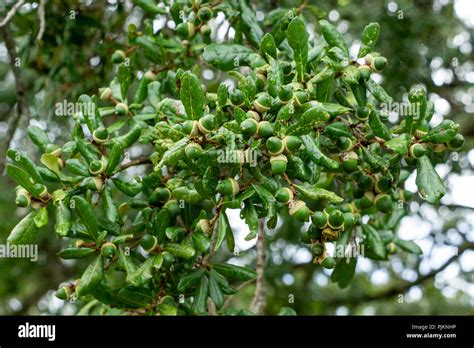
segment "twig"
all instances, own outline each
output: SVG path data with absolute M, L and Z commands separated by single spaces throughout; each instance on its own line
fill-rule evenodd
M 153 162 L 147 157 L 142 157 L 132 160 L 131 161 L 121 165 L 117 171 L 118 172 L 122 171 L 130 167 L 145 164 L 150 164 Z
M 37 42 L 40 42 L 43 36 L 45 29 L 46 22 L 45 19 L 45 0 L 40 0 L 39 5 L 38 11 L 38 15 L 40 23 L 40 27 L 36 39 Z
M 10 60 L 10 65 L 15 79 L 17 103 L 17 115 L 12 117 L 12 121 L 8 128 L 8 132 L 6 136 L 4 145 L 6 149 L 8 148 L 17 128 L 22 115 L 24 115 L 28 120 L 29 116 L 28 104 L 26 94 L 26 89 L 22 77 L 20 68 L 16 63 L 19 58 L 16 51 L 15 42 L 8 26 L 0 26 L 0 30 L 4 39 L 4 42 L 8 52 Z M 5 164 L 5 158 L 0 158 L 0 169 L 2 172 Z
M 19 9 L 25 2 L 25 0 L 19 0 L 10 10 L 5 17 L 0 23 L 0 28 L 4 27 L 11 19 Z
M 241 290 L 247 286 L 251 284 L 255 281 L 255 279 L 251 279 L 242 283 L 237 287 L 236 288 L 237 294 Z M 233 296 L 229 296 L 225 301 L 222 307 L 222 309 L 227 308 L 230 304 L 232 301 L 234 297 Z
M 251 304 L 251 311 L 258 315 L 263 315 L 266 303 L 266 285 L 264 273 L 265 259 L 265 219 L 259 219 L 259 228 L 257 242 L 256 247 L 257 251 L 256 268 L 257 273 L 255 294 Z

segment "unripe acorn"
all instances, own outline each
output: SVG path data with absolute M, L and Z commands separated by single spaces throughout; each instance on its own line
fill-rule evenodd
M 357 170 L 358 160 L 358 156 L 355 152 L 351 151 L 344 156 L 344 161 L 343 159 L 342 166 L 343 170 L 347 173 L 351 173 Z
M 18 207 L 24 207 L 22 208 L 28 207 L 31 202 L 30 196 L 27 190 L 26 190 L 22 188 L 18 190 L 17 190 L 16 194 L 15 203 Z
M 282 154 L 285 148 L 284 143 L 277 137 L 273 136 L 269 138 L 268 138 L 266 142 L 266 148 L 270 155 L 274 156 Z
M 321 229 L 316 226 L 317 225 L 311 224 L 308 229 L 307 232 L 309 238 L 312 239 L 317 240 L 321 239 L 322 235 L 321 233 Z
M 423 144 L 417 143 L 410 145 L 409 152 L 411 157 L 417 159 L 421 158 L 426 152 L 426 148 Z
M 458 133 L 447 143 L 448 148 L 451 150 L 456 150 L 461 148 L 464 144 L 465 140 L 463 135 Z
M 179 214 L 180 210 L 179 204 L 178 203 L 176 199 L 170 199 L 165 203 L 164 208 L 165 208 L 169 211 L 172 216 L 175 216 Z
M 213 15 L 213 10 L 208 7 L 203 7 L 199 9 L 197 16 L 201 21 L 206 22 L 211 19 Z
M 253 110 L 250 110 L 246 112 L 246 114 L 247 118 L 251 118 L 257 121 L 258 122 L 260 121 L 260 117 L 259 113 Z
M 387 65 L 387 60 L 385 57 L 381 56 L 374 58 L 371 63 L 371 68 L 376 71 L 378 72 L 383 70 Z
M 260 121 L 258 125 L 258 135 L 263 138 L 265 139 L 271 137 L 274 133 L 274 127 L 270 122 L 266 121 Z
M 163 268 L 169 270 L 171 267 L 174 263 L 176 259 L 174 255 L 169 252 L 165 251 L 162 253 L 163 257 Z
M 378 211 L 385 213 L 389 213 L 392 209 L 392 201 L 391 197 L 387 194 L 385 194 L 381 193 L 376 196 L 374 200 L 375 205 Z
M 178 26 L 176 27 L 176 31 L 179 37 L 184 40 L 187 39 L 191 38 L 194 35 L 195 31 L 195 27 L 193 23 L 191 22 L 185 22 L 178 24 Z
M 447 146 L 444 144 L 434 144 L 432 151 L 434 157 L 439 160 L 445 160 L 445 159 L 447 152 Z
M 212 227 L 211 226 L 210 221 L 206 219 L 201 219 L 197 222 L 196 226 L 196 230 L 197 232 L 201 232 L 207 235 L 209 235 L 211 232 Z
M 233 89 L 230 93 L 229 99 L 234 106 L 238 107 L 244 104 L 245 98 L 245 97 L 242 91 L 238 89 Z
M 122 116 L 127 114 L 128 112 L 128 106 L 126 104 L 122 103 L 117 103 L 115 107 L 115 110 L 116 114 Z
M 352 149 L 353 148 L 353 144 L 352 140 L 348 137 L 343 136 L 337 139 L 337 144 L 338 148 L 342 151 L 348 151 Z
M 199 131 L 204 134 L 208 134 L 209 133 L 215 128 L 216 124 L 215 118 L 213 115 L 209 114 L 200 118 L 198 124 Z
M 399 197 L 402 201 L 406 202 L 411 200 L 413 197 L 413 193 L 411 191 L 403 190 L 405 189 L 400 189 L 399 193 Z
M 249 138 L 256 134 L 258 130 L 258 123 L 255 119 L 251 118 L 249 118 L 245 120 L 240 124 L 240 130 L 244 137 Z
M 72 292 L 71 288 L 69 286 L 65 285 L 62 285 L 57 291 L 55 295 L 58 298 L 65 301 L 69 299 Z
M 117 247 L 114 243 L 107 242 L 103 244 L 101 248 L 101 253 L 104 257 L 108 258 L 112 258 L 116 255 Z
M 193 142 L 193 143 L 188 144 L 185 149 L 185 153 L 186 157 L 192 160 L 198 159 L 202 154 L 203 153 L 201 145 Z
M 371 190 L 373 187 L 375 183 L 375 181 L 373 177 L 364 173 L 358 178 L 357 183 L 359 188 L 365 191 Z
M 335 266 L 336 262 L 334 258 L 329 256 L 328 256 L 321 262 L 321 266 L 327 269 L 333 269 Z
M 362 120 L 367 120 L 370 112 L 368 108 L 364 106 L 357 109 L 356 114 L 357 119 Z
M 391 188 L 391 184 L 392 182 L 390 178 L 386 176 L 378 176 L 375 185 L 375 191 L 378 193 L 382 193 L 386 192 Z
M 418 124 L 416 129 L 414 133 L 416 138 L 419 139 L 423 137 L 428 134 L 429 129 L 429 125 L 428 121 L 424 120 L 419 124 Z
M 89 171 L 91 174 L 95 176 L 98 175 L 103 172 L 104 168 L 104 163 L 100 160 L 93 160 L 89 165 Z
M 296 103 L 297 106 L 301 106 L 302 105 L 308 101 L 308 94 L 304 91 L 295 91 L 294 94 L 294 99 Z
M 325 228 L 327 226 L 328 218 L 326 214 L 324 212 L 320 211 L 317 211 L 313 213 L 312 218 L 312 223 L 316 226 L 321 229 Z
M 126 53 L 122 50 L 116 50 L 112 55 L 111 59 L 113 63 L 117 64 L 122 62 L 124 61 L 126 57 Z
M 218 183 L 217 187 L 217 191 L 226 196 L 234 196 L 238 193 L 240 189 L 239 184 L 235 179 L 231 178 L 228 178 Z
M 344 218 L 344 225 L 343 223 L 344 230 L 350 230 L 355 224 L 355 219 L 356 221 L 354 214 L 350 212 L 347 212 L 343 214 Z
M 314 257 L 318 257 L 324 254 L 325 249 L 324 245 L 320 243 L 316 243 L 311 246 L 311 252 Z
M 272 100 L 270 95 L 266 93 L 259 93 L 254 101 L 253 105 L 258 112 L 263 113 L 267 112 L 270 108 L 271 106 Z
M 397 247 L 395 243 L 391 242 L 390 243 L 386 245 L 386 249 L 389 254 L 395 254 L 397 251 Z
M 200 32 L 203 36 L 207 37 L 211 36 L 212 32 L 211 28 L 207 25 L 202 25 L 200 28 Z
M 273 174 L 282 174 L 286 172 L 288 159 L 287 161 L 287 157 L 281 154 L 279 155 L 270 157 L 271 170 Z
M 93 138 L 96 143 L 100 144 L 104 143 L 108 140 L 109 136 L 109 134 L 106 128 L 104 127 L 100 127 L 93 131 Z
M 283 204 L 287 204 L 291 201 L 293 200 L 294 195 L 292 190 L 286 187 L 281 187 L 283 188 L 278 189 L 275 194 L 275 199 L 279 202 Z
M 300 200 L 294 200 L 289 203 L 289 215 L 296 219 L 297 221 L 302 222 L 307 222 L 309 218 L 310 212 L 310 211 L 305 202 Z
M 293 152 L 298 150 L 301 146 L 302 142 L 300 138 L 296 136 L 291 135 L 284 137 L 283 141 L 285 148 L 288 152 Z
M 155 189 L 156 197 L 160 202 L 166 202 L 170 199 L 171 195 L 171 191 L 167 188 L 159 187 Z
M 344 224 L 344 218 L 343 213 L 339 210 L 336 209 L 329 214 L 328 221 L 328 225 L 333 229 L 337 229 L 335 230 L 342 228 Z
M 361 196 L 360 203 L 360 208 L 363 210 L 371 208 L 373 206 L 374 194 L 370 191 L 367 192 L 366 191 L 362 197 Z
M 371 70 L 369 66 L 365 65 L 362 65 L 358 67 L 360 74 L 361 78 L 364 80 L 368 80 L 370 78 L 371 74 Z
M 109 100 L 112 95 L 112 91 L 110 87 L 105 87 L 100 93 L 100 99 L 105 101 Z
M 285 103 L 289 102 L 293 97 L 293 87 L 289 84 L 287 85 L 283 85 L 280 89 L 278 94 L 279 100 Z
M 156 248 L 158 242 L 156 237 L 148 234 L 147 234 L 143 236 L 140 241 L 140 244 L 146 252 L 149 252 Z
M 336 241 L 339 235 L 339 231 L 338 229 L 334 229 L 330 227 L 327 227 L 322 230 L 322 235 L 328 239 L 330 241 Z

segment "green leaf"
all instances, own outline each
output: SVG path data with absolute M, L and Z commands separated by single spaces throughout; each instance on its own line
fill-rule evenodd
M 419 191 L 420 197 L 426 201 L 431 204 L 438 204 L 440 200 L 446 193 L 446 189 L 442 180 L 434 168 L 431 162 L 430 158 L 425 155 L 418 159 L 417 171 L 416 184 Z
M 294 59 L 296 63 L 297 74 L 299 81 L 304 81 L 304 74 L 308 57 L 308 35 L 305 28 L 305 25 L 302 19 L 296 16 L 290 23 L 288 27 L 287 36 L 288 42 L 293 50 L 294 54 Z
M 196 251 L 195 250 L 192 246 L 185 244 L 171 243 L 167 245 L 166 244 L 165 250 L 170 252 L 176 256 L 177 256 L 186 260 L 190 259 L 191 258 L 195 255 Z
M 205 96 L 203 91 L 199 79 L 195 75 L 190 72 L 185 72 L 181 78 L 180 98 L 182 102 L 186 112 L 188 119 L 197 120 L 203 116 L 204 110 L 204 106 L 206 102 Z
M 10 164 L 6 164 L 6 170 L 7 174 L 18 184 L 24 188 L 34 196 L 39 198 L 39 195 L 43 189 L 43 185 L 36 186 L 29 174 L 24 170 L 17 166 Z
M 263 32 L 257 20 L 255 15 L 255 11 L 251 8 L 247 4 L 246 0 L 240 0 L 240 7 L 241 11 L 240 12 L 242 28 L 247 38 L 254 47 L 258 48 L 263 36 Z
M 82 248 L 70 247 L 72 248 L 67 248 L 60 251 L 57 255 L 62 258 L 65 259 L 77 259 L 84 258 L 96 252 L 96 250 L 95 249 L 87 248 Z
M 159 171 L 164 165 L 173 164 L 177 164 L 175 163 L 178 159 L 183 158 L 184 153 L 184 149 L 189 141 L 189 139 L 187 136 L 179 141 L 174 144 L 171 148 L 166 151 L 160 161 L 154 168 L 155 171 Z
M 379 36 L 380 30 L 380 26 L 377 22 L 373 22 L 364 27 L 361 37 L 361 46 L 359 50 L 358 57 L 359 58 L 365 57 L 368 54 L 374 51 L 375 45 Z
M 120 267 L 124 270 L 127 275 L 127 280 L 128 280 L 130 276 L 136 272 L 138 268 L 130 255 L 126 255 L 124 251 L 120 248 L 118 248 L 118 261 L 120 265 Z
M 55 173 L 55 174 L 59 176 L 60 174 L 59 168 L 58 159 L 56 156 L 51 153 L 46 153 L 41 156 L 40 160 L 43 165 L 51 171 Z
M 308 109 L 308 110 L 304 112 L 302 116 L 298 118 L 297 122 L 290 126 L 287 131 L 287 135 L 300 135 L 309 133 L 313 128 L 313 127 L 317 125 L 326 123 L 330 118 L 330 114 L 326 111 L 324 109 L 322 105 L 318 105 Z
M 155 260 L 155 256 L 149 256 L 146 260 L 146 261 L 141 264 L 139 268 L 135 270 L 135 272 L 128 274 L 127 278 L 127 282 L 135 286 L 137 286 L 141 285 L 146 281 L 152 278 L 153 275 L 152 270 L 153 272 L 153 267 Z
M 218 224 L 217 237 L 214 249 L 214 251 L 217 251 L 220 247 L 230 228 L 230 227 L 227 216 L 225 212 L 225 209 L 222 209 L 219 216 L 218 220 Z
M 302 135 L 301 138 L 305 147 L 307 153 L 309 157 L 315 164 L 320 165 L 326 168 L 333 170 L 337 169 L 340 163 L 326 156 L 319 148 L 319 137 L 313 137 L 309 135 Z
M 373 132 L 375 136 L 379 137 L 385 140 L 389 140 L 391 138 L 391 134 L 388 128 L 381 120 L 377 111 L 373 109 L 371 109 L 369 113 L 369 119 L 368 121 L 369 125 Z
M 38 229 L 34 221 L 37 213 L 37 211 L 32 211 L 24 217 L 13 229 L 10 234 L 7 240 L 8 244 L 18 245 L 29 244 L 33 244 L 36 240 L 38 232 Z
M 25 154 L 16 150 L 10 149 L 7 152 L 7 156 L 13 160 L 17 166 L 21 168 L 29 174 L 34 182 L 37 183 L 43 184 L 43 180 L 41 176 L 35 163 Z
M 104 209 L 105 210 L 107 219 L 112 222 L 121 224 L 121 221 L 118 209 L 116 203 L 113 198 L 112 195 L 110 187 L 106 184 L 102 192 L 102 201 Z
M 80 196 L 73 196 L 72 199 L 74 203 L 74 208 L 79 216 L 83 223 L 86 227 L 92 239 L 97 240 L 99 232 L 99 228 L 96 217 L 91 206 L 87 200 Z
M 222 275 L 231 280 L 238 281 L 246 281 L 251 280 L 256 278 L 257 274 L 254 270 L 248 268 L 230 264 L 213 264 L 213 269 Z
M 121 94 L 125 101 L 127 95 L 128 89 L 131 83 L 131 76 L 130 69 L 123 63 L 119 65 L 117 73 L 117 78 L 121 88 Z
M 282 307 L 278 313 L 279 316 L 295 316 L 297 315 L 296 311 L 292 308 L 284 306 L 285 307 Z
M 67 235 L 71 227 L 71 212 L 64 200 L 56 202 L 55 211 L 55 232 L 59 237 L 63 237 Z
M 332 203 L 342 203 L 344 199 L 340 197 L 333 192 L 322 188 L 312 187 L 306 187 L 299 185 L 293 185 L 297 190 L 299 192 L 304 196 L 309 199 L 314 200 L 318 200 L 325 199 Z
M 214 275 L 215 274 L 211 272 L 209 278 L 209 294 L 212 300 L 215 304 L 217 308 L 221 308 L 223 306 L 224 302 L 224 297 L 221 289 Z
M 118 165 L 121 161 L 123 153 L 122 145 L 118 142 L 112 146 L 112 148 L 109 153 L 108 158 L 107 167 L 106 165 L 105 173 L 107 176 L 111 175 L 115 170 Z
M 46 147 L 50 142 L 48 135 L 40 128 L 34 125 L 29 125 L 27 131 L 28 135 L 34 144 L 43 152 L 45 152 L 46 148 Z
M 100 283 L 104 276 L 103 261 L 102 257 L 99 254 L 93 262 L 91 262 L 83 274 L 76 289 L 76 293 L 78 297 L 85 295 L 91 292 L 91 290 L 95 287 Z
M 403 156 L 404 155 L 408 152 L 408 148 L 410 143 L 410 140 L 408 134 L 402 134 L 400 136 L 384 142 L 384 146 Z
M 200 281 L 200 283 L 196 290 L 193 303 L 192 306 L 192 310 L 197 313 L 202 313 L 206 311 L 207 304 L 208 290 L 208 280 L 206 276 L 203 276 Z
M 48 212 L 46 207 L 43 207 L 39 208 L 35 217 L 34 218 L 35 225 L 39 228 L 43 227 L 43 226 L 47 225 L 48 221 Z
M 271 57 L 276 60 L 277 58 L 277 48 L 275 42 L 271 33 L 266 33 L 263 37 L 260 43 L 260 53 L 262 57 L 263 57 L 268 61 L 267 55 Z
M 365 238 L 364 242 L 369 250 L 369 252 L 373 253 L 374 259 L 383 260 L 387 259 L 387 254 L 385 246 L 377 230 L 373 226 L 366 224 L 362 224 L 362 228 L 365 235 Z
M 343 258 L 339 259 L 331 276 L 331 280 L 339 285 L 340 288 L 346 288 L 349 284 L 353 277 L 354 276 L 357 262 L 357 257 L 352 257 L 350 258 Z
M 337 47 L 342 50 L 342 51 L 347 59 L 349 56 L 349 51 L 347 45 L 344 40 L 342 36 L 333 25 L 326 20 L 320 20 L 319 23 L 321 31 L 326 41 L 329 45 L 333 47 Z
M 422 249 L 414 242 L 412 241 L 400 240 L 402 239 L 394 238 L 394 243 L 400 247 L 403 250 L 416 255 L 422 255 L 423 253 Z
M 245 238 L 245 240 L 251 240 L 255 238 L 257 236 L 258 232 L 258 216 L 255 208 L 253 204 L 253 203 L 248 200 L 245 203 L 244 209 L 242 209 L 241 213 L 250 231 L 249 232 Z
M 367 81 L 365 81 L 366 86 L 369 91 L 379 102 L 384 103 L 388 105 L 393 102 L 393 98 L 390 96 L 388 94 L 383 88 L 382 86 L 381 86 L 373 80 L 369 78 Z
M 205 268 L 200 268 L 196 270 L 195 270 L 188 274 L 180 278 L 180 280 L 178 284 L 178 291 L 182 292 L 186 290 L 189 287 L 194 285 L 198 283 L 203 276 L 205 272 Z
M 226 71 L 231 70 L 240 66 L 244 66 L 250 64 L 250 57 L 255 55 L 253 51 L 249 48 L 238 44 L 216 44 L 214 43 L 209 45 L 204 49 L 203 56 L 204 60 L 208 63 L 219 69 Z

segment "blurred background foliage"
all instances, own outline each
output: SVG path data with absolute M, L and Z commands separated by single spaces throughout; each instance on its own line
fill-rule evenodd
M 474 68 L 473 38 L 474 34 L 474 3 L 469 0 L 377 0 L 274 1 L 250 1 L 257 11 L 257 19 L 265 24 L 273 10 L 295 7 L 302 9 L 310 32 L 316 31 L 317 19 L 326 18 L 337 25 L 349 42 L 355 41 L 350 51 L 357 52 L 357 41 L 364 26 L 371 21 L 378 21 L 383 29 L 376 49 L 389 59 L 389 65 L 383 72 L 383 86 L 398 101 L 407 101 L 407 91 L 413 83 L 425 84 L 437 109 L 432 122 L 438 123 L 444 118 L 451 118 L 460 123 L 467 144 L 445 164 L 436 168 L 447 182 L 450 192 L 435 209 L 414 201 L 408 208 L 412 214 L 400 223 L 399 235 L 407 239 L 413 239 L 422 247 L 424 254 L 421 258 L 403 253 L 393 257 L 389 262 L 359 260 L 356 276 L 347 289 L 339 289 L 329 278 L 330 273 L 311 263 L 310 253 L 299 241 L 298 231 L 303 227 L 282 217 L 276 229 L 268 231 L 266 275 L 268 286 L 267 314 L 276 314 L 282 306 L 292 307 L 299 315 L 339 314 L 474 314 L 474 308 L 474 202 L 474 176 L 471 169 L 474 164 Z M 70 119 L 54 115 L 54 105 L 65 100 L 74 102 L 80 94 L 94 94 L 109 81 L 114 72 L 110 57 L 117 48 L 126 49 L 126 29 L 129 23 L 149 23 L 172 36 L 172 27 L 161 15 L 153 16 L 146 14 L 131 1 L 110 1 L 45 0 L 46 26 L 42 40 L 38 43 L 35 38 L 39 29 L 38 2 L 28 0 L 7 26 L 20 58 L 29 116 L 18 119 L 16 111 L 17 93 L 8 53 L 4 29 L 0 37 L 0 163 L 3 167 L 6 149 L 9 145 L 35 155 L 34 149 L 26 139 L 24 130 L 30 122 L 46 129 L 52 140 L 62 143 L 70 128 Z M 81 262 L 65 262 L 55 255 L 62 248 L 51 227 L 41 232 L 39 244 L 40 255 L 38 263 L 20 259 L 0 259 L 0 314 L 75 314 L 80 308 L 82 303 L 64 303 L 53 296 L 60 282 L 73 280 L 85 267 Z M 11 229 L 25 212 L 14 204 L 14 183 L 3 175 L 0 179 L 0 243 L 4 243 Z M 241 250 L 238 256 L 223 253 L 217 256 L 222 260 L 253 264 L 255 256 L 254 245 L 242 242 L 245 234 L 237 213 L 230 216 Z M 231 301 L 237 307 L 247 308 L 253 296 L 254 284 L 246 285 Z M 213 34 L 222 40 L 233 33 L 224 17 L 213 23 Z M 4 0 L 0 5 L 0 19 L 4 17 L 16 1 Z M 416 191 L 413 178 L 407 184 L 409 190 Z

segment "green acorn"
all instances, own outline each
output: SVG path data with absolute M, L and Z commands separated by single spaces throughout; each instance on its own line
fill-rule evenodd
M 325 250 L 325 248 L 324 244 L 320 243 L 316 243 L 311 246 L 311 252 L 314 257 L 318 257 L 324 254 Z
M 287 204 L 291 201 L 293 200 L 294 195 L 292 190 L 287 187 L 283 187 L 279 189 L 278 189 L 275 194 L 275 199 L 279 202 L 283 204 Z
M 258 135 L 263 138 L 265 139 L 271 137 L 274 133 L 274 125 L 267 121 L 260 121 L 258 125 Z
M 28 191 L 22 188 L 19 188 L 16 192 L 15 204 L 19 207 L 23 207 L 24 208 L 29 206 L 31 202 L 31 200 L 30 195 Z
M 193 37 L 195 32 L 195 25 L 191 22 L 185 22 L 178 24 L 176 28 L 176 31 L 179 37 L 184 40 Z
M 433 156 L 438 159 L 440 160 L 444 160 L 446 156 L 447 152 L 447 146 L 444 144 L 434 144 L 432 150 Z
M 343 213 L 339 210 L 336 209 L 329 214 L 328 219 L 328 226 L 335 230 L 342 228 L 344 224 L 344 218 Z
M 373 206 L 374 194 L 370 191 L 367 192 L 366 191 L 360 200 L 360 208 L 363 210 L 371 208 Z
M 117 250 L 117 246 L 113 243 L 107 242 L 101 246 L 101 254 L 106 258 L 113 258 L 116 254 Z
M 220 182 L 217 186 L 217 191 L 226 196 L 234 196 L 238 193 L 240 189 L 239 184 L 235 179 L 231 178 L 228 178 Z
M 461 148 L 464 145 L 465 139 L 463 135 L 458 133 L 458 134 L 455 135 L 447 144 L 448 149 L 453 150 L 457 150 Z
M 300 241 L 305 244 L 311 244 L 311 238 L 307 232 L 303 232 L 300 238 Z
M 212 33 L 212 30 L 210 26 L 206 25 L 202 25 L 200 28 L 200 33 L 205 37 L 210 37 Z
M 246 112 L 246 114 L 247 118 L 251 118 L 257 121 L 258 122 L 260 121 L 260 117 L 259 113 L 253 110 L 250 110 Z
M 289 215 L 296 219 L 297 221 L 302 222 L 307 222 L 309 218 L 310 212 L 310 211 L 305 202 L 300 200 L 294 200 L 289 203 Z
M 69 299 L 72 292 L 71 288 L 69 286 L 65 285 L 63 286 L 61 286 L 57 291 L 55 295 L 58 298 L 65 301 Z
M 271 136 L 273 137 L 268 138 L 266 142 L 266 146 L 267 150 L 270 155 L 274 156 L 282 154 L 285 148 L 285 146 L 283 142 L 277 137 L 275 136 Z
M 392 208 L 392 201 L 391 197 L 387 194 L 382 193 L 375 196 L 374 202 L 376 207 L 378 211 L 385 213 L 387 213 L 391 212 Z
M 166 202 L 170 199 L 171 195 L 171 191 L 167 188 L 159 187 L 155 189 L 156 197 L 160 202 Z
M 429 131 L 429 124 L 427 120 L 423 120 L 420 124 L 418 124 L 414 134 L 417 139 L 420 139 L 427 135 Z
M 335 266 L 336 262 L 334 258 L 329 256 L 328 256 L 321 262 L 321 266 L 327 269 L 333 269 Z
M 336 241 L 339 235 L 339 230 L 337 229 L 333 229 L 329 227 L 327 227 L 322 230 L 322 235 L 328 239 L 330 241 Z
M 112 55 L 111 59 L 113 63 L 118 64 L 118 63 L 122 63 L 124 61 L 126 57 L 126 53 L 122 50 L 116 50 Z
M 307 232 L 309 238 L 312 239 L 317 240 L 321 239 L 322 236 L 321 231 L 316 225 L 312 224 L 311 224 L 308 229 Z
M 240 130 L 244 137 L 249 138 L 256 134 L 258 130 L 258 123 L 255 119 L 251 118 L 249 118 L 245 120 L 240 124 Z
M 371 70 L 369 66 L 365 65 L 362 65 L 358 67 L 360 74 L 361 78 L 366 81 L 367 80 L 370 78 L 371 74 Z
M 356 220 L 354 214 L 350 212 L 347 212 L 343 214 L 344 219 L 343 228 L 345 230 L 349 230 L 353 228 L 355 224 Z
M 104 163 L 100 160 L 93 160 L 89 165 L 89 171 L 92 175 L 96 176 L 103 172 L 103 171 L 105 168 Z
M 289 84 L 287 85 L 283 85 L 280 89 L 278 95 L 279 99 L 284 103 L 286 103 L 290 101 L 293 97 L 293 87 Z
M 364 173 L 358 178 L 357 183 L 359 188 L 365 191 L 371 190 L 373 187 L 375 183 L 375 181 L 373 177 L 367 174 Z
M 412 144 L 409 149 L 410 156 L 413 158 L 418 159 L 425 155 L 426 153 L 426 148 L 423 144 L 417 143 L 413 144 Z
M 350 150 L 353 148 L 353 144 L 352 140 L 348 137 L 342 136 L 337 139 L 337 145 L 340 150 L 345 152 Z
M 175 199 L 170 199 L 164 204 L 164 208 L 165 208 L 169 211 L 172 216 L 175 216 L 179 214 L 180 210 L 180 208 L 177 200 Z
M 242 91 L 238 89 L 233 89 L 230 93 L 230 94 L 229 98 L 233 106 L 234 106 L 238 107 L 243 105 L 245 101 L 245 97 Z
M 158 243 L 157 238 L 154 236 L 147 234 L 140 239 L 140 244 L 146 252 L 149 252 L 155 249 Z
M 259 93 L 256 97 L 253 104 L 255 108 L 258 112 L 263 113 L 267 112 L 270 108 L 271 106 L 272 100 L 270 95 L 266 93 Z
M 196 232 L 200 232 L 205 234 L 208 235 L 211 233 L 212 228 L 209 220 L 205 219 L 201 219 L 197 222 L 196 227 Z
M 327 226 L 328 218 L 327 214 L 321 211 L 318 211 L 314 212 L 311 218 L 312 218 L 312 223 L 320 229 L 322 229 L 326 227 Z
M 203 151 L 201 145 L 197 143 L 192 142 L 187 145 L 185 149 L 185 153 L 186 157 L 192 160 L 196 160 L 197 159 L 202 155 Z
M 215 116 L 209 114 L 200 118 L 198 124 L 199 131 L 204 134 L 208 134 L 215 128 L 216 124 Z
M 388 63 L 386 58 L 382 56 L 380 56 L 374 58 L 371 63 L 371 68 L 377 72 L 379 72 L 383 70 L 387 65 L 387 63 Z
M 122 116 L 127 114 L 128 112 L 128 106 L 126 104 L 122 103 L 117 103 L 115 107 L 115 110 L 116 114 Z
M 297 106 L 300 106 L 307 102 L 308 102 L 308 94 L 304 91 L 295 91 L 294 94 L 294 98 L 293 98 Z
M 206 22 L 212 18 L 213 14 L 213 12 L 211 8 L 207 7 L 203 7 L 199 9 L 197 16 L 201 21 Z
M 390 178 L 386 176 L 380 176 L 382 175 L 378 176 L 375 184 L 375 191 L 378 193 L 383 193 L 388 191 L 391 187 L 392 182 Z
M 390 243 L 386 245 L 386 249 L 389 254 L 395 254 L 397 251 L 397 247 L 395 243 L 391 242 Z
M 351 173 L 356 171 L 358 168 L 358 156 L 355 152 L 351 151 L 345 155 L 343 160 L 342 165 L 343 170 L 347 173 Z
M 405 189 L 400 189 L 398 195 L 401 200 L 405 202 L 406 202 L 410 201 L 413 197 L 413 193 L 411 191 L 403 190 Z
M 300 138 L 298 136 L 288 135 L 290 136 L 286 136 L 283 140 L 283 143 L 286 151 L 290 152 L 294 152 L 298 150 L 301 146 L 302 142 Z
M 104 127 L 100 127 L 93 131 L 93 138 L 96 143 L 100 144 L 104 143 L 108 140 L 109 136 L 109 134 L 106 128 Z
M 357 109 L 356 114 L 357 119 L 361 120 L 363 121 L 368 119 L 370 111 L 369 110 L 367 107 L 364 106 Z
M 100 99 L 105 101 L 109 100 L 112 95 L 112 91 L 111 88 L 107 87 L 100 90 Z
M 285 155 L 279 154 L 281 155 L 273 156 L 270 158 L 271 170 L 273 174 L 282 174 L 286 172 L 287 167 L 287 163 L 288 161 Z

